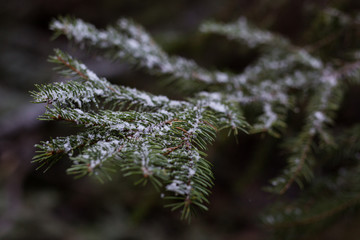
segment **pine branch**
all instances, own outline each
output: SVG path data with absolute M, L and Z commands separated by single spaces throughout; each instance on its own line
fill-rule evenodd
M 271 54 L 280 55 L 288 55 L 281 59 L 281 61 L 278 57 L 277 62 L 269 62 L 267 58 L 264 63 L 271 68 L 282 68 L 290 64 L 296 63 L 300 63 L 311 68 L 320 69 L 323 65 L 321 60 L 312 56 L 304 49 L 293 46 L 287 39 L 281 36 L 265 30 L 262 30 L 248 23 L 247 19 L 243 17 L 232 23 L 225 24 L 213 22 L 205 22 L 200 28 L 201 31 L 205 33 L 214 33 L 226 36 L 228 38 L 237 40 L 244 44 L 250 48 L 263 47 Z
M 236 23 L 225 25 L 213 23 L 206 24 L 202 27 L 203 31 L 220 33 L 247 43 L 253 41 L 252 47 L 263 45 L 272 46 L 281 42 L 280 47 L 272 50 L 253 65 L 248 67 L 242 75 L 223 75 L 223 81 L 215 81 L 227 85 L 226 91 L 210 93 L 202 92 L 197 95 L 203 100 L 202 104 L 227 115 L 230 120 L 229 124 L 234 130 L 237 126 L 231 122 L 241 114 L 229 114 L 229 104 L 234 105 L 233 109 L 239 109 L 239 103 L 245 104 L 260 102 L 263 106 L 263 114 L 258 117 L 258 123 L 254 125 L 252 132 L 267 131 L 275 136 L 279 136 L 276 127 L 286 127 L 285 120 L 288 110 L 292 105 L 288 98 L 288 90 L 295 87 L 302 88 L 307 85 L 310 89 L 316 84 L 320 84 L 321 80 L 314 81 L 319 75 L 315 70 L 321 69 L 323 65 L 321 61 L 311 56 L 304 50 L 294 47 L 285 38 L 255 28 L 247 24 L 246 20 L 241 19 Z M 85 23 L 80 20 L 72 20 L 65 18 L 53 22 L 52 27 L 57 33 L 66 35 L 70 38 L 76 36 L 75 41 L 88 44 L 109 51 L 116 52 L 116 57 L 122 57 L 138 63 L 142 63 L 142 67 L 147 66 L 152 72 L 162 68 L 145 64 L 152 53 L 164 61 L 159 61 L 158 66 L 168 66 L 165 60 L 169 57 L 154 43 L 143 29 L 126 20 L 120 20 L 117 28 L 111 27 L 104 31 L 98 30 L 93 26 Z M 297 145 L 303 146 L 294 152 L 294 157 L 290 158 L 289 166 L 290 170 L 285 171 L 285 179 L 281 177 L 274 181 L 277 185 L 279 181 L 285 184 L 279 191 L 283 193 L 296 181 L 301 184 L 300 177 L 304 177 L 309 180 L 311 176 L 309 162 L 311 158 L 309 153 L 313 136 L 318 131 L 323 133 L 321 123 L 325 119 L 315 119 L 323 116 L 321 107 L 319 111 L 313 111 L 313 116 L 309 116 L 308 124 L 304 129 L 304 133 L 300 135 Z M 287 73 L 302 65 L 309 67 L 308 75 L 296 71 L 292 76 Z M 262 80 L 262 75 L 268 78 L 269 74 L 274 78 L 280 77 L 280 81 Z M 327 99 L 329 91 L 325 89 L 323 98 Z M 301 83 L 292 81 L 295 77 L 302 79 Z M 138 45 L 136 49 L 132 46 L 127 46 L 128 42 Z M 88 32 L 79 34 L 78 29 Z M 190 80 L 193 78 L 183 76 L 183 78 Z M 117 36 L 109 39 L 110 34 Z M 116 45 L 113 41 L 118 38 Z M 308 130 L 315 132 L 308 134 Z M 212 104 L 207 104 L 208 100 Z
M 212 23 L 203 25 L 210 27 L 216 24 L 216 29 L 229 29 L 240 38 L 250 41 L 252 38 L 261 40 L 263 44 L 268 44 L 282 42 L 284 46 L 282 50 L 272 50 L 253 65 L 248 67 L 242 74 L 225 73 L 217 71 L 209 71 L 198 66 L 192 61 L 178 57 L 170 57 L 154 42 L 144 29 L 129 20 L 120 19 L 115 26 L 111 26 L 104 30 L 100 30 L 91 25 L 78 19 L 60 18 L 51 24 L 51 28 L 58 35 L 63 34 L 77 43 L 100 49 L 113 58 L 124 59 L 133 64 L 148 69 L 150 73 L 169 75 L 180 81 L 188 81 L 186 85 L 193 89 L 196 81 L 206 85 L 216 84 L 221 89 L 222 103 L 227 105 L 235 103 L 247 104 L 257 102 L 263 105 L 264 111 L 259 119 L 253 132 L 268 131 L 275 136 L 279 136 L 278 128 L 285 128 L 284 120 L 287 114 L 287 110 L 293 106 L 288 99 L 287 90 L 296 87 L 300 88 L 305 85 L 312 86 L 317 75 L 312 73 L 311 78 L 302 77 L 298 71 L 293 74 L 288 74 L 302 64 L 310 69 L 318 69 L 322 67 L 321 61 L 309 55 L 306 51 L 293 47 L 286 39 L 251 26 L 243 19 L 236 23 L 225 25 Z M 293 82 L 301 77 L 301 81 Z M 272 79 L 269 81 L 269 73 Z M 211 95 L 219 94 L 215 92 Z
M 119 19 L 115 26 L 110 26 L 105 30 L 99 30 L 92 25 L 84 22 L 80 19 L 72 19 L 67 17 L 63 17 L 53 21 L 50 28 L 55 31 L 56 36 L 63 34 L 77 43 L 85 44 L 102 50 L 112 58 L 119 59 L 125 59 L 131 63 L 146 69 L 151 73 L 156 74 L 161 74 L 170 75 L 176 78 L 188 80 L 194 80 L 202 82 L 206 84 L 217 84 L 227 80 L 228 75 L 222 72 L 211 72 L 197 65 L 194 61 L 179 57 L 170 57 L 160 48 L 143 28 L 132 21 L 127 19 Z
M 335 131 L 338 137 L 336 146 L 331 148 L 327 146 L 327 150 L 319 152 L 316 155 L 326 161 L 330 166 L 329 161 L 336 165 L 331 171 L 336 170 L 335 174 L 325 174 L 325 168 L 322 168 L 324 172 L 315 179 L 310 187 L 301 192 L 297 198 L 290 201 L 279 201 L 270 205 L 261 218 L 264 224 L 268 227 L 276 234 L 283 234 L 287 235 L 290 231 L 297 236 L 301 236 L 308 227 L 308 226 L 315 227 L 320 225 L 329 224 L 329 220 L 333 219 L 343 212 L 359 205 L 360 199 L 359 176 L 359 161 L 358 154 L 360 147 L 359 140 L 360 138 L 359 125 L 356 125 L 347 130 Z M 341 168 L 337 167 L 341 163 Z
M 114 171 L 121 170 L 125 176 L 138 175 L 140 184 L 152 183 L 156 189 L 167 194 L 166 199 L 172 202 L 166 205 L 173 210 L 182 209 L 182 218 L 189 219 L 196 208 L 207 210 L 208 198 L 213 182 L 212 166 L 205 158 L 208 145 L 215 140 L 217 131 L 228 128 L 236 134 L 239 130 L 248 133 L 266 132 L 278 138 L 285 132 L 288 155 L 288 164 L 280 175 L 272 180 L 267 190 L 281 195 L 286 193 L 296 182 L 301 188 L 312 180 L 315 167 L 321 164 L 322 156 L 319 152 L 334 154 L 333 149 L 340 140 L 350 136 L 353 144 L 359 136 L 349 134 L 339 137 L 329 128 L 333 123 L 347 84 L 358 83 L 360 62 L 347 63 L 338 61 L 336 67 L 309 53 L 309 49 L 295 46 L 282 36 L 253 26 L 244 18 L 229 24 L 210 22 L 201 25 L 201 32 L 219 34 L 238 41 L 247 47 L 259 51 L 260 57 L 240 73 L 207 70 L 191 60 L 176 56 L 169 56 L 151 37 L 143 28 L 130 20 L 121 19 L 114 25 L 102 30 L 79 19 L 64 18 L 52 21 L 51 28 L 57 35 L 64 35 L 79 45 L 96 49 L 112 59 L 122 59 L 137 67 L 145 69 L 150 74 L 169 77 L 175 83 L 179 83 L 183 86 L 180 90 L 190 90 L 191 98 L 180 101 L 172 100 L 165 96 L 158 96 L 132 88 L 112 84 L 104 78 L 99 77 L 83 64 L 58 49 L 50 60 L 58 65 L 58 71 L 70 80 L 65 82 L 41 85 L 32 94 L 35 103 L 47 103 L 46 111 L 39 119 L 54 121 L 64 121 L 81 126 L 82 131 L 75 135 L 55 138 L 38 144 L 39 153 L 33 160 L 47 169 L 63 157 L 67 155 L 73 165 L 66 171 L 77 176 L 94 175 L 102 181 L 106 178 L 110 179 Z M 328 199 L 316 196 L 320 204 L 311 204 L 315 208 L 305 212 L 299 207 L 305 202 L 299 201 L 297 206 L 265 216 L 264 223 L 277 227 L 296 227 L 325 219 L 357 204 L 359 200 L 359 191 L 355 188 L 339 191 L 328 190 L 333 201 L 329 201 L 325 208 L 320 206 Z M 298 108 L 305 112 L 304 123 L 300 131 L 291 128 L 286 134 L 288 114 Z M 340 21 L 344 26 L 353 25 L 354 19 L 330 9 L 327 14 L 335 21 Z M 346 175 L 346 181 L 358 186 L 358 168 L 353 168 Z M 335 34 L 313 45 L 313 50 L 335 40 L 339 35 Z M 355 146 L 341 157 L 355 155 L 360 148 Z M 250 125 L 246 121 L 242 112 L 251 108 Z M 311 192 L 303 195 L 305 199 L 312 198 Z M 335 184 L 336 189 L 342 187 Z
M 289 44 L 288 40 L 281 37 L 268 31 L 259 29 L 249 24 L 246 18 L 242 17 L 233 23 L 223 24 L 215 22 L 207 22 L 200 26 L 200 31 L 207 33 L 213 33 L 220 34 L 226 36 L 230 39 L 235 39 L 240 41 L 248 46 L 248 47 L 253 48 L 265 45 L 275 45 L 278 47 L 283 47 L 281 46 L 287 47 Z
M 189 218 L 193 205 L 206 209 L 207 198 L 210 192 L 208 188 L 212 186 L 212 177 L 211 166 L 204 158 L 205 154 L 201 152 L 207 149 L 207 145 L 214 140 L 218 126 L 224 127 L 229 126 L 236 131 L 248 126 L 242 117 L 232 112 L 231 107 L 220 101 L 204 101 L 204 99 L 191 99 L 187 101 L 173 101 L 164 96 L 157 96 L 138 90 L 111 84 L 105 78 L 100 78 L 84 65 L 63 52 L 57 50 L 51 60 L 61 66 L 60 72 L 73 79 L 68 82 L 37 86 L 38 92 L 31 92 L 36 102 L 44 102 L 48 103 L 46 111 L 40 119 L 63 121 L 86 127 L 83 132 L 73 136 L 58 138 L 36 145 L 40 150 L 40 154 L 34 157 L 34 161 L 39 162 L 41 166 L 47 165 L 51 166 L 64 155 L 68 155 L 73 164 L 68 170 L 68 174 L 74 174 L 79 177 L 87 175 L 94 175 L 101 180 L 105 177 L 110 178 L 111 174 L 116 168 L 120 168 L 126 176 L 136 174 L 142 177 L 141 181 L 145 183 L 149 180 L 155 187 L 177 195 L 176 199 L 181 200 L 170 205 L 174 210 L 183 206 L 183 218 Z M 112 103 L 111 109 L 106 109 L 109 103 Z M 113 109 L 119 106 L 119 110 Z
M 77 43 L 103 50 L 107 54 L 116 59 L 124 59 L 133 64 L 138 65 L 146 69 L 153 74 L 166 74 L 178 79 L 191 82 L 195 81 L 199 81 L 205 84 L 220 84 L 233 85 L 237 87 L 244 84 L 244 78 L 256 78 L 264 72 L 271 71 L 278 72 L 279 68 L 285 71 L 294 63 L 301 63 L 312 68 L 319 69 L 322 67 L 322 61 L 311 56 L 304 50 L 296 48 L 289 44 L 287 39 L 274 35 L 267 31 L 261 31 L 254 27 L 248 25 L 246 19 L 240 19 L 239 22 L 225 25 L 224 24 L 210 23 L 205 24 L 200 28 L 205 32 L 211 32 L 222 33 L 221 29 L 231 29 L 225 33 L 232 34 L 243 31 L 252 33 L 245 34 L 245 38 L 248 42 L 255 43 L 257 38 L 260 41 L 270 42 L 277 45 L 277 47 L 263 58 L 245 73 L 239 75 L 217 71 L 212 72 L 202 68 L 193 61 L 179 57 L 170 57 L 160 48 L 142 27 L 127 19 L 120 19 L 115 26 L 110 26 L 105 30 L 99 30 L 92 25 L 84 22 L 80 19 L 72 19 L 67 17 L 63 17 L 53 21 L 50 27 L 55 33 L 56 36 L 63 34 Z M 285 50 L 279 50 L 278 47 L 279 42 L 284 42 Z M 211 31 L 205 29 L 211 28 L 214 24 L 219 31 Z M 288 49 L 296 49 L 291 51 Z
M 343 92 L 343 88 L 339 82 L 341 75 L 341 70 L 337 72 L 333 70 L 325 69 L 321 78 L 322 86 L 313 96 L 308 107 L 308 115 L 305 126 L 300 134 L 295 141 L 291 142 L 293 154 L 288 160 L 288 165 L 281 176 L 276 178 L 271 181 L 272 187 L 266 188 L 267 190 L 281 194 L 284 194 L 295 181 L 302 189 L 303 185 L 302 180 L 310 181 L 313 176 L 312 170 L 314 163 L 314 158 L 311 149 L 315 147 L 314 138 L 318 136 L 320 143 L 327 145 L 333 145 L 331 134 L 326 129 L 329 124 L 331 124 L 335 113 L 338 108 L 342 98 Z

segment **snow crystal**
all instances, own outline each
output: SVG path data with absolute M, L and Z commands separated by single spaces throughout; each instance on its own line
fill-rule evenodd
M 203 73 L 197 73 L 193 75 L 198 79 L 208 83 L 212 82 L 212 81 L 211 77 L 207 74 Z
M 236 79 L 235 84 L 238 84 L 243 85 L 247 82 L 247 78 L 246 75 L 242 74 L 241 75 L 237 75 L 235 79 Z
M 169 117 L 173 116 L 173 113 L 167 111 L 163 109 L 158 110 L 159 113 L 166 115 Z
M 222 95 L 220 93 L 216 92 L 211 93 L 207 92 L 203 92 L 205 91 L 201 92 L 200 91 L 199 96 L 200 96 L 208 98 L 211 100 L 216 100 L 220 101 L 222 99 Z
M 148 106 L 155 106 L 155 105 L 149 95 L 145 94 L 146 93 L 139 92 L 138 94 L 138 98 L 140 98 L 144 100 Z
M 111 130 L 122 130 L 127 126 L 123 123 L 121 123 L 114 125 L 110 126 Z
M 218 82 L 223 83 L 227 82 L 229 80 L 229 76 L 226 74 L 222 72 L 218 72 L 217 74 L 216 72 L 216 78 Z
M 96 95 L 100 95 L 100 96 L 104 94 L 104 91 L 101 89 L 95 89 L 93 90 Z
M 179 180 L 172 180 L 174 181 L 170 184 L 166 186 L 166 188 L 169 192 L 170 191 L 177 193 L 181 195 L 189 194 L 191 189 L 191 186 L 188 186 L 183 182 Z
M 325 75 L 322 79 L 322 82 L 325 83 L 329 84 L 332 88 L 333 87 L 337 85 L 337 79 L 335 75 L 336 74 L 327 74 L 329 75 Z
M 309 53 L 304 50 L 301 50 L 298 52 L 301 58 L 303 58 L 303 60 L 304 62 L 309 64 L 311 66 L 316 69 L 318 69 L 322 68 L 323 64 L 322 63 L 319 59 L 312 57 Z
M 168 132 L 170 129 L 170 127 L 166 125 L 165 125 L 162 130 L 166 132 Z
M 162 103 L 163 102 L 167 102 L 170 100 L 165 96 L 157 96 L 153 97 L 152 101 Z
M 147 145 L 146 144 L 142 144 L 141 149 L 141 162 L 143 174 L 147 175 L 151 175 L 152 174 L 151 167 L 149 167 L 149 161 L 150 163 L 149 154 L 149 150 Z
M 169 102 L 169 106 L 172 107 L 180 107 L 182 105 L 180 101 L 173 100 Z
M 72 148 L 70 143 L 70 139 L 68 138 L 67 137 L 66 141 L 63 146 L 64 146 L 64 149 L 66 153 L 70 152 Z
M 316 111 L 314 114 L 314 115 L 317 121 L 318 120 L 320 122 L 324 122 L 326 120 L 326 116 L 321 112 L 320 111 Z
M 105 40 L 107 37 L 107 33 L 102 31 L 98 33 L 98 38 L 102 40 Z
M 89 168 L 92 169 L 93 169 L 97 166 L 101 164 L 101 160 L 99 159 L 95 160 L 92 160 L 91 159 Z
M 160 66 L 162 72 L 165 73 L 169 73 L 173 71 L 174 69 L 172 65 L 168 62 L 163 62 Z
M 209 105 L 209 107 L 218 112 L 222 112 L 222 113 L 226 112 L 226 106 L 223 104 L 219 102 L 210 102 Z
M 157 56 L 153 55 L 147 55 L 146 60 L 146 64 L 148 68 L 152 68 L 156 65 L 160 65 L 161 61 L 160 60 Z
M 286 65 L 290 64 L 286 61 L 270 61 L 268 62 L 266 67 L 273 70 L 282 69 L 286 67 L 288 66 Z
M 54 21 L 51 26 L 52 31 L 54 29 L 63 29 L 64 28 L 64 24 L 58 21 Z
M 83 115 L 85 113 L 80 109 L 75 108 L 74 111 L 75 111 L 80 114 Z
M 316 111 L 313 115 L 314 120 L 313 121 L 313 127 L 309 130 L 310 134 L 315 134 L 316 130 L 318 130 L 322 127 L 323 123 L 327 121 L 328 119 L 325 114 L 319 111 Z
M 140 46 L 139 42 L 133 39 L 128 39 L 127 42 L 128 46 L 133 49 L 138 49 Z
M 265 104 L 264 107 L 264 109 L 267 119 L 265 123 L 265 128 L 267 128 L 271 127 L 272 124 L 276 121 L 277 117 L 277 115 L 273 112 L 270 104 Z
M 146 128 L 142 125 L 140 125 L 136 128 L 140 131 L 142 131 Z
M 194 169 L 190 168 L 189 169 L 189 177 L 191 177 L 195 175 L 196 171 Z
M 88 37 L 93 38 L 90 40 L 94 40 L 95 37 L 94 34 L 90 34 L 89 32 L 88 25 L 84 22 L 81 20 L 77 20 L 75 27 L 74 25 L 72 31 L 73 31 L 72 35 L 74 36 L 76 42 L 80 42 L 81 41 L 85 38 Z
M 134 136 L 132 137 L 136 139 L 140 137 L 141 133 L 139 132 L 137 132 L 133 135 Z
M 88 76 L 90 80 L 94 81 L 98 81 L 99 79 L 97 75 L 93 72 L 91 70 L 87 69 L 86 72 L 86 73 Z

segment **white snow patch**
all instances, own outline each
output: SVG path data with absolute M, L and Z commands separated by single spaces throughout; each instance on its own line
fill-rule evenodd
M 265 128 L 267 128 L 271 127 L 272 124 L 276 121 L 277 117 L 277 115 L 273 112 L 270 104 L 265 104 L 264 107 L 265 114 L 267 118 L 266 122 L 265 123 Z
M 138 49 L 140 46 L 139 42 L 133 39 L 128 39 L 127 42 L 128 46 L 133 49 Z
M 155 105 L 149 95 L 140 92 L 138 95 L 138 97 L 144 100 L 148 106 L 155 106 Z
M 316 111 L 314 114 L 314 116 L 316 119 L 317 120 L 320 122 L 324 122 L 326 120 L 326 116 L 321 112 L 320 111 Z
M 95 167 L 101 164 L 101 160 L 99 159 L 95 160 L 92 160 L 91 159 L 89 168 L 93 170 Z
M 189 169 L 189 177 L 191 177 L 195 175 L 196 171 L 194 169 L 190 168 Z
M 228 82 L 229 78 L 229 76 L 225 73 L 221 72 L 217 72 L 219 73 L 216 73 L 216 79 L 218 82 L 223 83 Z
M 209 105 L 209 107 L 218 112 L 222 112 L 222 113 L 226 112 L 226 106 L 223 104 L 219 102 L 210 102 Z
M 86 73 L 90 80 L 94 81 L 98 81 L 99 79 L 97 75 L 93 72 L 91 70 L 87 69 L 86 72 Z
M 64 146 L 64 149 L 66 153 L 70 152 L 72 148 L 70 143 L 70 139 L 68 138 L 67 137 L 66 141 L 63 146 Z
M 100 96 L 104 94 L 104 91 L 101 89 L 95 89 L 93 90 L 95 94 Z
M 170 191 L 177 193 L 181 195 L 185 195 L 190 193 L 191 188 L 192 187 L 185 184 L 185 183 L 180 180 L 172 180 L 174 181 L 170 184 L 166 186 L 166 188 L 169 192 Z

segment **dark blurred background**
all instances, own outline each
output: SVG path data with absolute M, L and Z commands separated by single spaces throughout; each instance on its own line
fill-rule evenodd
M 41 122 L 36 119 L 44 110 L 44 106 L 32 104 L 29 91 L 34 90 L 34 84 L 45 83 L 59 80 L 47 58 L 55 47 L 69 52 L 82 60 L 99 75 L 107 77 L 112 82 L 135 87 L 175 98 L 183 97 L 180 93 L 156 84 L 156 78 L 149 76 L 140 70 L 135 70 L 123 62 L 114 62 L 98 57 L 86 50 L 80 50 L 63 38 L 50 41 L 52 34 L 48 27 L 51 20 L 60 15 L 69 15 L 84 19 L 100 27 L 113 23 L 120 17 L 130 17 L 145 27 L 168 53 L 192 58 L 204 67 L 239 72 L 256 58 L 257 53 L 241 47 L 235 42 L 218 36 L 203 35 L 197 32 L 200 22 L 211 19 L 227 22 L 235 20 L 240 16 L 246 16 L 257 25 L 276 31 L 301 46 L 308 44 L 309 34 L 303 34 L 308 30 L 315 13 L 328 6 L 357 11 L 360 7 L 357 0 L 350 1 L 221 0 L 189 0 L 177 1 L 155 0 L 151 1 L 141 0 L 104 0 L 100 1 L 90 0 L 1 0 L 0 6 L 0 239 L 203 239 L 243 239 L 248 240 L 267 239 L 270 232 L 260 224 L 258 214 L 263 208 L 277 199 L 260 190 L 270 178 L 276 175 L 284 164 L 276 154 L 278 140 L 265 135 L 247 136 L 230 137 L 220 134 L 217 143 L 208 150 L 208 159 L 214 164 L 215 182 L 210 201 L 209 211 L 200 213 L 190 224 L 180 221 L 178 214 L 163 208 L 163 201 L 151 186 L 143 187 L 133 186 L 133 179 L 114 174 L 113 181 L 102 184 L 91 178 L 75 180 L 64 172 L 69 165 L 65 158 L 46 173 L 41 170 L 36 171 L 36 164 L 30 164 L 35 152 L 34 144 L 52 137 L 70 134 L 74 130 L 69 125 L 51 122 Z M 331 230 L 308 239 L 334 239 L 340 231 L 343 240 L 360 233 L 356 226 L 340 222 Z M 344 231 L 351 235 L 344 239 Z

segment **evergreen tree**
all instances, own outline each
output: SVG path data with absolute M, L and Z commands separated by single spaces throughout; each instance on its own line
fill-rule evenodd
M 215 139 L 218 131 L 228 128 L 229 134 L 243 132 L 247 134 L 267 133 L 277 138 L 281 138 L 287 154 L 287 164 L 279 176 L 271 180 L 265 190 L 281 196 L 280 200 L 270 207 L 262 217 L 264 224 L 278 230 L 278 234 L 290 237 L 303 230 L 304 225 L 325 220 L 356 205 L 360 199 L 358 187 L 359 179 L 358 145 L 359 125 L 349 127 L 335 125 L 334 120 L 347 88 L 358 82 L 360 65 L 357 52 L 353 49 L 340 61 L 325 55 L 319 48 L 341 38 L 343 31 L 354 32 L 358 23 L 358 16 L 349 16 L 335 9 L 327 9 L 321 13 L 319 23 L 330 28 L 317 43 L 307 47 L 297 47 L 287 39 L 270 31 L 263 30 L 252 25 L 243 17 L 232 23 L 205 22 L 200 28 L 202 33 L 222 35 L 258 52 L 260 56 L 240 74 L 205 69 L 192 60 L 167 54 L 142 27 L 127 19 L 122 19 L 105 29 L 99 29 L 83 20 L 66 17 L 58 18 L 50 24 L 56 36 L 63 35 L 81 46 L 96 50 L 99 54 L 114 59 L 121 59 L 162 79 L 167 79 L 190 97 L 183 100 L 172 100 L 165 96 L 155 95 L 132 88 L 112 84 L 104 78 L 98 76 L 79 61 L 58 49 L 49 60 L 58 65 L 58 72 L 70 79 L 65 82 L 41 85 L 32 94 L 35 103 L 47 103 L 46 112 L 39 119 L 46 120 L 67 121 L 82 128 L 77 134 L 65 137 L 59 137 L 37 144 L 39 153 L 33 160 L 47 169 L 64 156 L 68 155 L 72 163 L 67 173 L 78 176 L 93 175 L 100 179 L 109 178 L 119 168 L 126 176 L 139 174 L 139 183 L 151 182 L 169 202 L 166 206 L 174 210 L 182 208 L 182 217 L 188 219 L 196 208 L 207 210 L 208 198 L 213 181 L 211 165 L 206 159 L 205 151 Z M 285 193 L 296 184 L 304 190 L 297 197 L 287 198 Z M 301 119 L 302 126 L 298 129 L 299 122 L 290 121 L 293 115 Z

